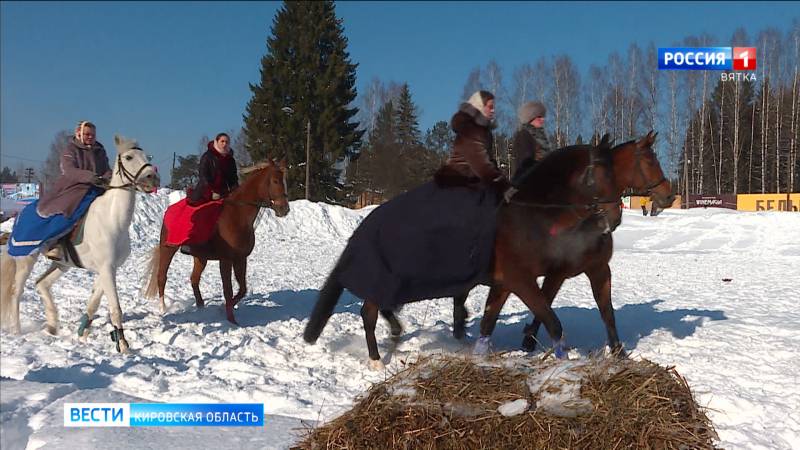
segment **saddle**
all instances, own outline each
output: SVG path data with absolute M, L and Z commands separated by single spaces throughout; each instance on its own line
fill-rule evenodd
M 84 215 L 76 223 L 69 233 L 60 238 L 56 243 L 45 252 L 44 256 L 54 261 L 68 263 L 74 265 L 79 268 L 83 268 L 82 264 L 75 248 L 78 245 L 83 242 L 84 230 L 86 216 Z

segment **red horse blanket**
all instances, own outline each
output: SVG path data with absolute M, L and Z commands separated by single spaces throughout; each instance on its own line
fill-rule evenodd
M 200 244 L 209 240 L 216 229 L 216 225 L 221 213 L 223 201 L 219 200 L 211 201 L 196 207 L 188 205 L 185 198 L 167 208 L 164 218 L 164 225 L 167 231 L 166 244 L 172 246 Z

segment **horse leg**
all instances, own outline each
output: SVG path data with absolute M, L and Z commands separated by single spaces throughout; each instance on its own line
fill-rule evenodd
M 64 274 L 68 269 L 60 266 L 55 263 L 51 263 L 50 267 L 36 280 L 35 284 L 37 292 L 39 293 L 45 306 L 46 323 L 47 323 L 46 329 L 49 334 L 54 335 L 58 334 L 59 322 L 57 308 L 53 300 L 50 290 L 54 282 Z
M 591 269 L 585 272 L 590 281 L 594 297 L 607 330 L 608 344 L 612 354 L 619 356 L 624 357 L 625 353 L 619 340 L 615 322 L 614 311 L 611 299 L 611 272 L 607 263 Z
M 505 281 L 507 287 L 521 299 L 537 319 L 541 321 L 545 326 L 554 344 L 555 354 L 557 358 L 562 359 L 567 357 L 564 347 L 562 325 L 549 304 L 547 299 L 535 281 L 531 282 L 529 275 L 518 270 L 507 271 Z
M 469 293 L 464 293 L 459 295 L 458 295 L 453 298 L 454 304 L 453 317 L 454 321 L 453 330 L 454 339 L 461 340 L 465 337 L 465 324 L 468 314 L 465 304 Z
M 77 333 L 80 338 L 85 340 L 90 333 L 90 329 L 92 322 L 100 303 L 103 293 L 99 277 L 95 281 L 92 293 L 89 299 L 87 307 L 87 311 L 81 318 Z
M 234 307 L 247 293 L 246 275 L 247 267 L 247 261 L 246 257 L 233 263 L 233 268 L 234 274 L 238 287 L 238 291 L 234 297 L 233 301 Z
M 484 310 L 484 315 L 481 321 L 480 328 L 480 336 L 475 344 L 474 354 L 484 354 L 488 353 L 490 345 L 490 337 L 496 325 L 499 314 L 509 295 L 510 291 L 504 287 L 497 285 L 492 285 L 487 298 Z
M 393 310 L 387 309 L 381 309 L 380 312 L 381 316 L 390 323 L 391 333 L 391 337 L 393 341 L 398 342 L 403 332 L 403 327 L 395 315 Z
M 207 260 L 196 256 L 195 255 L 194 260 L 193 268 L 190 280 L 191 284 L 194 294 L 197 308 L 204 308 L 204 302 L 199 286 L 202 274 L 207 264 Z
M 167 310 L 165 302 L 165 288 L 169 266 L 175 254 L 178 250 L 178 247 L 165 246 L 161 245 L 159 249 L 158 283 L 158 288 L 160 303 L 160 310 L 161 314 L 165 314 Z
M 230 260 L 226 260 L 220 259 L 219 262 L 220 273 L 223 285 L 223 294 L 225 301 L 225 307 L 227 319 L 230 323 L 238 325 L 234 317 L 233 311 L 234 301 L 233 303 L 232 282 L 231 278 L 232 270 L 232 264 Z
M 128 353 L 129 346 L 123 334 L 122 315 L 116 284 L 116 270 L 110 265 L 99 270 L 98 276 L 98 280 L 109 301 L 109 310 L 111 322 L 114 329 L 111 333 L 111 339 L 116 343 L 117 351 L 121 353 Z
M 4 304 L 11 303 L 8 314 L 11 332 L 19 334 L 21 330 L 19 310 L 19 304 L 25 285 L 27 279 L 32 271 L 39 254 L 30 256 L 14 258 L 15 265 L 15 269 L 13 285 L 13 293 L 6 299 L 2 300 Z
M 542 287 L 542 291 L 549 305 L 553 305 L 552 304 L 556 295 L 566 278 L 563 274 L 550 274 L 545 277 Z M 535 316 L 532 323 L 526 325 L 524 329 L 524 335 L 521 347 L 526 351 L 532 352 L 536 349 L 537 343 L 536 337 L 541 324 L 541 323 Z
M 377 304 L 365 299 L 361 309 L 361 314 L 364 326 L 368 350 L 370 359 L 369 364 L 370 368 L 377 371 L 383 367 L 378 350 L 375 332 L 379 309 Z

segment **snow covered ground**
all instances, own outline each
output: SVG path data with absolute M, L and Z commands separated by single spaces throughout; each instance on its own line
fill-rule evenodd
M 257 244 L 248 266 L 249 293 L 236 312 L 240 327 L 225 322 L 217 263 L 209 263 L 201 285 L 208 307 L 196 310 L 190 285 L 191 257 L 178 254 L 173 262 L 167 287 L 168 312 L 160 317 L 156 303 L 140 298 L 145 262 L 158 238 L 161 218 L 168 201 L 167 191 L 140 197 L 131 230 L 133 253 L 118 275 L 126 333 L 133 350 L 130 356 L 117 355 L 109 338 L 110 325 L 104 303 L 88 343 L 79 342 L 75 334 L 94 276 L 79 270 L 70 271 L 54 288 L 63 328 L 55 338 L 43 331 L 44 310 L 31 282 L 46 266 L 39 262 L 21 301 L 22 335 L 0 334 L 0 423 L 3 448 L 60 448 L 67 442 L 78 447 L 155 448 L 234 444 L 241 448 L 287 448 L 307 424 L 332 418 L 350 407 L 354 398 L 388 374 L 369 371 L 358 300 L 346 292 L 316 346 L 305 345 L 300 335 L 320 287 L 354 228 L 371 209 L 354 211 L 325 204 L 295 201 L 284 219 L 267 210 L 259 220 Z M 800 448 L 800 393 L 797 364 L 800 349 L 800 214 L 778 212 L 747 213 L 716 209 L 668 210 L 653 218 L 626 210 L 622 226 L 615 232 L 615 254 L 612 260 L 613 296 L 620 337 L 631 354 L 676 367 L 688 380 L 701 403 L 708 406 L 724 448 Z M 268 415 L 265 428 L 233 428 L 222 433 L 216 428 L 63 429 L 62 403 L 79 401 L 156 402 L 263 402 Z M 382 322 L 377 330 L 380 350 L 390 373 L 420 353 L 469 350 L 451 337 L 452 301 L 439 299 L 409 305 L 399 314 L 407 332 L 397 348 L 391 347 L 387 328 Z M 605 331 L 585 277 L 568 280 L 554 303 L 575 359 L 605 345 Z M 528 315 L 522 302 L 512 298 L 503 311 L 493 340 L 495 350 L 516 350 Z M 469 332 L 475 338 L 487 289 L 481 286 L 472 292 L 466 305 L 470 311 Z

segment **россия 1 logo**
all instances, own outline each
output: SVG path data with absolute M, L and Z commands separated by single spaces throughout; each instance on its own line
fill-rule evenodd
M 721 74 L 722 81 L 735 80 L 755 81 L 755 74 L 742 72 L 756 71 L 757 67 L 756 47 L 668 47 L 658 49 L 658 70 L 707 70 L 728 71 Z

